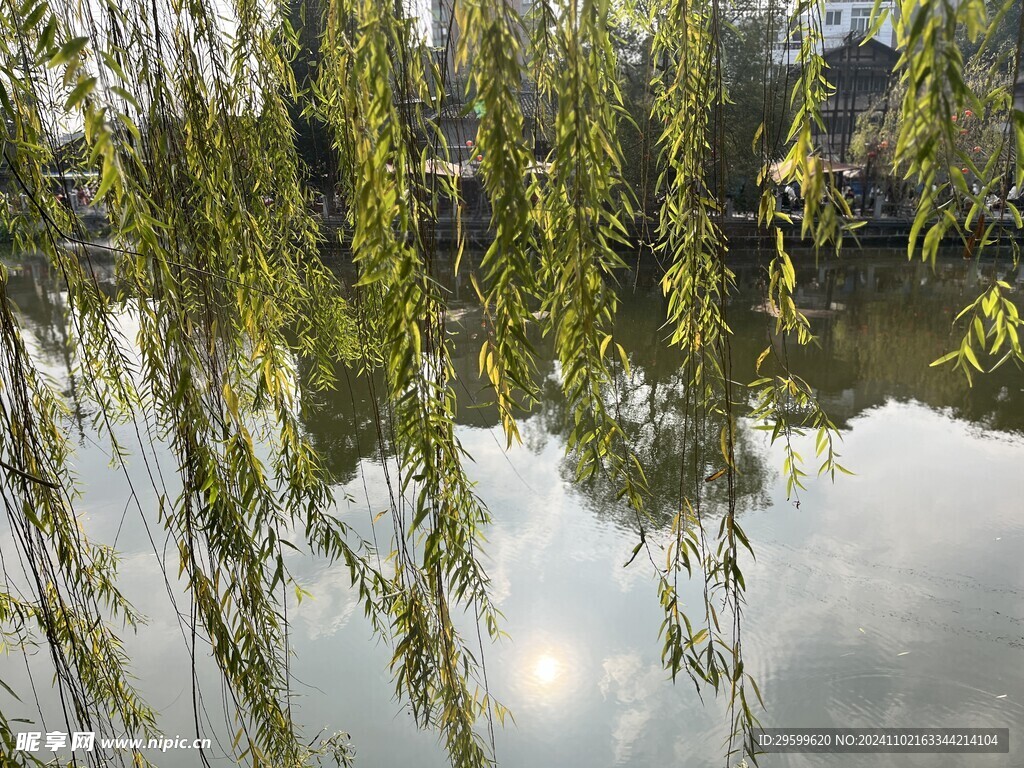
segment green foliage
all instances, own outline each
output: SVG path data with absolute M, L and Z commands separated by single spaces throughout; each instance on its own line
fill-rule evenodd
M 535 276 L 532 198 L 539 194 L 537 175 L 527 174 L 533 159 L 524 139 L 524 120 L 517 94 L 525 75 L 522 54 L 522 20 L 514 18 L 499 0 L 479 0 L 455 4 L 460 34 L 456 65 L 470 67 L 471 87 L 482 110 L 475 146 L 484 153 L 479 171 L 493 210 L 492 223 L 493 240 L 482 259 L 480 270 L 485 290 L 475 283 L 487 315 L 487 336 L 480 353 L 480 369 L 492 385 L 509 447 L 519 437 L 513 412 L 528 406 L 535 398 L 532 385 L 532 351 L 525 332 L 530 316 L 529 301 L 538 295 L 539 288 Z M 515 391 L 523 392 L 524 402 L 517 401 Z
M 1009 185 L 1024 182 L 1019 146 L 1024 146 L 1024 119 L 1012 107 L 1012 74 L 1020 70 L 1021 45 L 1003 44 L 1002 52 L 989 47 L 999 44 L 1000 35 L 987 34 L 987 8 L 984 0 L 973 0 L 956 4 L 944 2 L 938 6 L 909 3 L 906 16 L 896 27 L 904 52 L 902 59 L 904 93 L 893 164 L 918 183 L 921 193 L 907 250 L 912 257 L 919 244 L 922 258 L 934 263 L 941 239 L 956 232 L 964 242 L 964 258 L 980 258 L 987 248 L 1000 246 L 1005 230 L 996 228 L 1000 218 L 1012 217 L 1015 227 L 1020 228 L 1019 204 L 1009 200 L 995 217 L 987 208 L 990 195 L 1002 200 Z M 991 368 L 1012 360 L 1019 365 L 1024 359 L 1016 337 L 1019 320 L 1015 306 L 1004 297 L 1008 286 L 996 280 L 954 320 L 964 327 L 959 349 L 940 358 L 935 364 L 951 362 L 971 381 L 972 370 L 986 370 L 980 359 L 992 358 Z M 958 39 L 961 33 L 978 48 L 971 66 L 965 68 Z M 997 19 L 1005 20 L 1014 3 L 1001 3 Z M 1019 261 L 1018 245 L 1012 242 L 1014 265 Z M 985 131 L 985 125 L 1000 125 L 999 132 Z M 978 141 L 979 153 L 969 146 L 972 138 Z M 1018 41 L 1024 38 L 1024 27 L 1019 27 Z M 968 178 L 977 179 L 977 194 Z
M 722 109 L 721 147 L 725 194 L 733 200 L 738 211 L 757 211 L 759 202 L 758 178 L 767 158 L 772 162 L 784 154 L 785 131 L 793 116 L 787 96 L 788 70 L 773 61 L 774 49 L 787 22 L 788 4 L 775 0 L 747 3 L 754 6 L 743 12 L 743 3 L 733 3 L 733 18 L 720 26 L 723 77 L 727 100 Z
M 622 481 L 623 492 L 634 506 L 638 505 L 643 483 L 642 474 L 622 444 L 622 434 L 605 400 L 609 352 L 614 353 L 610 331 L 617 304 L 614 288 L 617 273 L 624 265 L 614 246 L 627 242 L 623 219 L 631 214 L 631 205 L 619 180 L 621 159 L 616 127 L 622 113 L 621 95 L 615 75 L 615 54 L 608 26 L 609 3 L 589 0 L 579 5 L 571 2 L 557 7 L 543 4 L 554 24 L 541 57 L 561 63 L 557 70 L 542 71 L 537 84 L 544 95 L 558 95 L 550 176 L 538 203 L 543 311 L 547 313 L 546 331 L 553 335 L 555 352 L 560 362 L 564 390 L 573 412 L 573 426 L 567 449 L 579 455 L 578 476 L 583 480 L 607 467 Z
M 489 603 L 486 578 L 475 552 L 490 515 L 477 498 L 462 466 L 464 452 L 454 432 L 455 395 L 449 343 L 444 330 L 444 299 L 430 273 L 428 245 L 423 241 L 424 196 L 427 190 L 423 157 L 410 148 L 411 130 L 424 121 L 421 112 L 395 93 L 426 96 L 430 85 L 409 40 L 409 21 L 395 16 L 389 7 L 368 1 L 333 5 L 327 19 L 319 93 L 324 102 L 325 119 L 339 141 L 337 148 L 355 211 L 351 246 L 360 275 L 359 284 L 371 297 L 378 312 L 400 469 L 399 498 L 412 497 L 411 511 L 399 502 L 390 511 L 400 539 L 390 557 L 395 570 L 388 587 L 389 632 L 395 639 L 392 664 L 398 693 L 409 700 L 418 723 L 440 727 L 453 762 L 471 767 L 488 763 L 488 747 L 473 727 L 480 712 L 502 711 L 484 688 L 471 687 L 472 654 L 465 648 L 453 621 L 449 598 L 472 609 L 493 638 L 498 635 L 498 615 Z
M 291 719 L 287 605 L 305 593 L 287 569 L 283 548 L 304 549 L 345 564 L 370 624 L 391 650 L 395 686 L 421 725 L 438 727 L 454 766 L 484 766 L 493 761 L 493 723 L 507 714 L 488 688 L 481 648 L 466 642 L 457 617 L 467 615 L 495 639 L 502 634 L 480 554 L 490 515 L 476 494 L 454 424 L 458 398 L 433 228 L 439 198 L 458 189 L 427 170 L 447 153 L 424 113 L 445 93 L 446 75 L 435 67 L 399 4 L 346 0 L 327 4 L 310 30 L 289 6 L 235 0 L 230 35 L 209 4 L 158 0 L 154 6 L 105 0 L 102 15 L 80 2 L 7 2 L 0 20 L 0 102 L 4 161 L 27 207 L 0 207 L 0 222 L 20 249 L 41 252 L 67 289 L 69 353 L 119 470 L 135 483 L 124 457 L 134 450 L 159 503 L 159 521 L 176 550 L 189 605 L 179 612 L 187 636 L 206 644 L 222 676 L 236 726 L 235 757 L 254 766 L 288 768 L 352 756 L 343 737 L 310 750 Z M 829 86 L 819 49 L 822 0 L 799 0 L 793 19 L 807 19 L 791 98 L 792 126 L 781 143 L 774 82 L 740 66 L 729 47 L 755 38 L 754 25 L 730 24 L 719 2 L 575 0 L 536 2 L 525 24 L 498 0 L 460 2 L 457 61 L 468 74 L 466 93 L 480 106 L 480 177 L 492 204 L 491 243 L 474 278 L 487 326 L 478 356 L 510 445 L 518 437 L 517 414 L 536 399 L 527 323 L 535 316 L 553 345 L 570 416 L 568 443 L 581 482 L 604 478 L 636 522 L 639 553 L 655 568 L 665 618 L 660 631 L 665 668 L 727 695 L 732 729 L 727 752 L 753 754 L 755 683 L 745 671 L 740 632 L 746 586 L 741 561 L 753 547 L 735 518 L 737 419 L 750 416 L 785 446 L 789 491 L 796 495 L 807 475 L 792 438 L 813 430 L 820 474 L 841 472 L 834 425 L 814 399 L 814 386 L 789 370 L 788 345 L 813 343 L 811 326 L 796 304 L 796 274 L 777 201 L 779 186 L 796 180 L 806 201 L 799 230 L 818 250 L 842 247 L 849 213 L 813 145 Z M 116 625 L 130 632 L 140 618 L 117 590 L 117 554 L 86 538 L 77 521 L 63 398 L 40 373 L 26 345 L 0 268 L 0 495 L 31 584 L 0 592 L 0 632 L 11 648 L 42 640 L 50 649 L 70 725 L 92 722 L 102 732 L 152 733 L 157 718 L 134 689 Z M 999 239 L 983 200 L 1004 179 L 1024 180 L 1021 156 L 995 137 L 990 161 L 978 164 L 949 115 L 1009 116 L 1018 146 L 1024 146 L 1024 115 L 1010 112 L 1006 83 L 982 92 L 962 72 L 961 33 L 987 52 L 985 2 L 902 0 L 901 118 L 893 141 L 894 167 L 924 189 L 912 236 L 930 259 L 944 233 L 958 231 L 972 259 Z M 620 417 L 621 387 L 631 387 L 630 354 L 614 336 L 618 283 L 635 207 L 661 200 L 656 233 L 669 342 L 680 353 L 685 394 L 679 493 L 670 542 L 663 552 L 649 539 L 645 472 Z M 300 426 L 300 366 L 313 389 L 334 387 L 341 363 L 385 376 L 387 410 L 376 414 L 381 455 L 398 460 L 387 514 L 393 533 L 389 551 L 378 553 L 335 516 L 323 463 Z M 751 148 L 758 174 L 759 224 L 776 238 L 765 274 L 765 306 L 776 320 L 750 391 L 733 382 L 728 308 L 733 286 L 721 220 L 737 141 Z M 312 214 L 294 129 L 299 113 L 323 129 L 348 206 L 348 242 L 359 280 L 347 290 L 317 257 L 324 235 Z M 1019 316 L 1005 283 L 996 281 L 960 315 L 965 341 L 944 359 L 968 373 L 1023 359 Z M 97 201 L 107 209 L 120 292 L 111 298 L 92 280 L 82 221 L 53 196 L 47 172 L 98 172 Z M 553 108 L 548 178 L 533 176 L 518 93 L 526 77 Z M 753 102 L 760 86 L 764 113 L 727 139 L 740 105 Z M 703 604 L 686 613 L 678 580 L 692 576 L 703 582 Z M 81 127 L 81 152 L 54 152 L 57 132 Z M 645 144 L 638 174 L 622 136 L 637 130 Z M 165 480 L 155 460 L 156 443 L 173 452 L 175 475 Z M 983 182 L 981 195 L 969 191 L 962 166 Z M 947 193 L 964 205 L 963 219 L 943 204 Z M 1019 65 L 1020 44 L 1010 56 L 990 61 Z M 10 725 L 0 716 L 0 740 L 10 742 Z M 296 63 L 313 50 L 315 67 Z M 125 317 L 139 330 L 125 339 Z

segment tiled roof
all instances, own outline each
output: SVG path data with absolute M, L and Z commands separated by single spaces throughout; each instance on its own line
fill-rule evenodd
M 431 119 L 474 119 L 478 116 L 474 112 L 473 104 L 465 102 L 462 98 L 456 98 L 448 97 L 441 108 L 431 116 Z M 525 122 L 529 124 L 537 120 L 540 113 L 543 102 L 536 92 L 531 90 L 519 92 L 519 101 Z M 545 111 L 549 117 L 554 113 L 550 103 Z

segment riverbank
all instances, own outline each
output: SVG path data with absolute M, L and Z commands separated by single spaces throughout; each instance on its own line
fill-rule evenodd
M 461 244 L 468 250 L 485 250 L 493 240 L 490 218 L 485 215 L 472 215 L 457 219 L 449 215 L 440 217 L 429 225 L 429 235 L 433 247 L 440 256 L 455 252 Z M 908 245 L 914 220 L 904 217 L 880 217 L 876 218 L 852 218 L 847 222 L 860 225 L 846 236 L 843 248 L 904 248 Z M 730 252 L 753 252 L 775 249 L 775 232 L 761 227 L 752 215 L 723 218 L 720 225 Z M 638 218 L 629 223 L 627 241 L 618 248 L 620 253 L 626 254 L 649 250 L 657 238 L 657 221 Z M 322 226 L 329 250 L 347 250 L 349 240 L 345 218 L 337 217 L 322 218 Z M 1024 230 L 1017 227 L 1012 217 L 1007 215 L 995 221 L 989 220 L 986 225 L 995 223 L 995 235 L 1001 243 L 1024 242 Z M 796 217 L 792 223 L 781 223 L 788 248 L 795 251 L 813 248 L 813 241 L 801 235 L 802 220 Z M 81 222 L 89 235 L 103 237 L 109 232 L 109 225 L 105 216 L 94 214 L 83 218 Z M 964 242 L 957 228 L 952 228 L 941 243 L 944 248 L 964 246 Z M 10 242 L 9 234 L 0 227 L 0 242 Z
M 456 249 L 461 242 L 469 250 L 482 250 L 489 246 L 493 240 L 489 217 L 473 216 L 457 219 L 444 215 L 431 224 L 429 232 L 434 248 L 441 254 Z M 882 217 L 878 218 L 852 218 L 848 222 L 861 225 L 846 236 L 844 247 L 905 248 L 909 243 L 913 222 L 911 218 Z M 737 216 L 723 219 L 720 225 L 730 251 L 755 251 L 774 248 L 776 233 L 760 226 L 752 216 Z M 636 252 L 650 247 L 657 238 L 656 221 L 636 219 L 630 224 L 628 242 L 617 249 L 623 253 Z M 784 223 L 780 226 L 790 248 L 796 249 L 813 247 L 813 240 L 801 236 L 802 221 L 797 217 L 792 224 Z M 1017 228 L 1013 219 L 1008 216 L 995 222 L 999 239 L 1007 243 L 1013 240 L 1024 243 L 1024 230 Z M 336 237 L 344 228 L 344 219 L 338 218 L 324 220 L 325 231 Z M 941 242 L 945 248 L 964 244 L 957 229 L 952 229 Z M 347 238 L 343 236 L 343 247 L 347 246 Z

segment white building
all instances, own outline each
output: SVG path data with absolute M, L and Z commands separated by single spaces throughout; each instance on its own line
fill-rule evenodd
M 874 5 L 873 0 L 825 0 L 825 9 L 820 18 L 820 27 L 824 45 L 821 54 L 842 45 L 850 36 L 865 37 L 871 28 L 871 18 Z M 893 22 L 894 17 L 899 11 L 899 3 L 895 0 L 882 0 L 878 13 L 886 15 L 873 38 L 895 50 L 897 46 L 896 34 Z M 791 65 L 796 63 L 802 40 L 803 30 L 811 27 L 811 18 L 803 18 L 797 30 L 786 40 L 782 41 L 776 50 L 776 61 L 781 64 Z
M 455 44 L 458 33 L 457 27 L 453 24 L 454 6 L 458 0 L 413 0 L 425 7 L 429 7 L 430 35 L 428 39 L 433 48 L 441 48 Z M 508 4 L 508 8 L 523 19 L 530 13 L 533 0 L 512 0 Z

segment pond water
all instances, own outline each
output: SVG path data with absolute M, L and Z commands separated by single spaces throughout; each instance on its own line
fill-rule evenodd
M 793 352 L 793 367 L 814 386 L 842 433 L 843 462 L 856 476 L 813 480 L 797 500 L 787 499 L 780 451 L 747 421 L 740 422 L 738 504 L 758 560 L 742 562 L 749 593 L 744 628 L 745 660 L 765 696 L 764 725 L 782 727 L 1010 727 L 1010 755 L 769 755 L 762 766 L 1024 766 L 1024 410 L 1024 375 L 1010 365 L 968 387 L 962 376 L 927 365 L 948 348 L 951 315 L 995 272 L 1024 285 L 1005 265 L 941 261 L 936 270 L 885 253 L 848 255 L 845 261 L 801 268 L 799 305 L 809 310 L 819 346 Z M 486 649 L 487 671 L 493 693 L 514 712 L 515 723 L 497 732 L 498 764 L 509 766 L 722 766 L 723 702 L 699 699 L 687 680 L 671 684 L 660 665 L 660 610 L 648 563 L 624 566 L 637 540 L 629 514 L 603 485 L 577 486 L 564 455 L 568 416 L 550 359 L 540 365 L 542 404 L 522 421 L 523 444 L 505 452 L 493 409 L 473 405 L 484 398 L 475 376 L 480 313 L 467 305 L 452 312 L 460 386 L 459 436 L 474 459 L 470 472 L 495 519 L 486 547 L 488 572 L 511 640 Z M 350 732 L 360 766 L 445 766 L 435 734 L 418 731 L 393 694 L 386 646 L 374 640 L 340 568 L 298 558 L 291 565 L 313 597 L 293 607 L 297 718 L 313 735 L 322 727 Z M 85 491 L 79 508 L 93 538 L 118 544 L 125 590 L 151 621 L 128 645 L 138 678 L 167 735 L 193 735 L 190 670 L 180 630 L 171 612 L 154 548 L 127 505 L 128 487 L 95 441 L 83 412 L 76 465 Z M 664 345 L 663 306 L 654 281 L 641 275 L 625 289 L 616 334 L 630 354 L 635 383 L 622 408 L 651 483 L 653 515 L 667 526 L 678 500 L 682 389 L 675 356 Z M 387 507 L 387 490 L 377 452 L 369 384 L 353 378 L 351 390 L 307 402 L 304 422 L 337 483 L 340 508 L 358 530 L 369 534 L 371 516 Z M 40 263 L 28 257 L 4 259 L 12 268 L 9 290 L 24 317 L 28 341 L 59 385 L 72 395 L 64 351 L 63 300 Z M 757 264 L 737 264 L 739 291 L 730 307 L 736 379 L 749 381 L 772 322 L 760 310 Z M 29 660 L 46 731 L 62 728 L 42 652 Z M 211 669 L 200 664 L 211 725 L 224 734 L 221 693 Z M 31 691 L 22 657 L 0 659 L 0 679 L 25 694 Z M 7 716 L 40 720 L 35 704 L 18 704 L 0 692 Z M 185 750 L 150 757 L 169 768 L 198 765 Z M 176 574 L 175 556 L 157 540 L 159 554 Z M 217 744 L 209 754 L 214 765 L 230 764 Z

